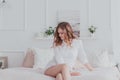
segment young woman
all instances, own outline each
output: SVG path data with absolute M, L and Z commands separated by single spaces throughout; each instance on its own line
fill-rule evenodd
M 88 61 L 84 50 L 82 45 L 82 41 L 76 38 L 74 34 L 73 35 L 73 31 L 71 25 L 67 22 L 62 22 L 60 23 L 59 23 L 56 29 L 54 36 L 54 47 L 53 45 L 55 55 L 52 61 L 51 60 L 49 64 L 48 64 L 44 73 L 45 74 L 49 76 L 55 77 L 56 79 L 57 80 L 71 80 L 71 76 L 77 76 L 81 74 L 79 72 L 75 72 L 74 70 L 74 66 L 77 59 L 83 64 L 85 65 L 87 69 L 92 70 L 94 69 L 88 64 Z

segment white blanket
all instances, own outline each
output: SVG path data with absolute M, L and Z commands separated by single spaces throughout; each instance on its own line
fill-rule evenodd
M 0 70 L 0 80 L 55 80 L 54 78 L 47 76 L 41 73 L 37 70 L 32 69 L 28 68 L 10 68 L 6 69 Z M 74 76 L 73 75 L 72 80 L 119 80 L 119 71 L 115 68 L 99 68 L 97 69 L 93 70 L 95 71 L 88 72 L 90 71 L 80 70 L 81 74 L 81 76 Z
M 10 68 L 8 69 L 0 70 L 0 80 L 54 80 L 54 78 L 47 76 L 44 75 L 40 73 L 35 70 L 28 68 Z

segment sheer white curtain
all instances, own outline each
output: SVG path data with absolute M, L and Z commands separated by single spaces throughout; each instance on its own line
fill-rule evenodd
M 114 57 L 116 62 L 116 63 L 120 63 L 120 0 L 111 0 L 111 27 L 112 31 L 113 45 L 113 51 L 115 55 Z

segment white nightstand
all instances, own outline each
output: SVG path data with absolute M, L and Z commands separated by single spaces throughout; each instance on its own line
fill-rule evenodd
M 8 57 L 6 56 L 0 56 L 0 69 L 3 69 L 8 68 Z

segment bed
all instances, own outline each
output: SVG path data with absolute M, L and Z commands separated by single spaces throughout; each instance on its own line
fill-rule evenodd
M 43 68 L 41 68 L 45 66 L 43 66 L 45 62 L 46 63 L 48 63 L 44 61 L 44 63 L 41 63 L 38 65 L 39 64 L 32 66 L 35 68 L 33 68 L 29 65 L 34 65 L 30 63 L 31 64 L 25 64 L 25 61 L 23 66 L 10 68 L 4 69 L 0 69 L 0 80 L 55 80 L 55 78 L 48 76 L 44 75 L 43 72 Z M 79 76 L 72 76 L 72 80 L 120 80 L 120 74 L 117 68 L 118 67 L 112 66 L 107 67 L 109 66 L 105 67 L 98 67 L 93 70 L 94 71 L 90 71 L 80 68 L 82 69 L 77 70 L 82 74 Z M 41 56 L 43 56 L 49 55 L 49 56 L 49 57 L 46 57 L 49 62 L 49 60 L 50 56 L 51 55 L 52 57 L 53 55 L 50 54 L 50 55 L 48 54 L 48 53 L 52 53 L 51 52 L 50 50 L 43 50 L 41 51 L 35 50 L 39 52 L 37 53 L 45 53 L 43 52 L 47 53 L 47 54 L 41 54 L 43 55 L 39 54 L 39 56 Z M 26 62 L 29 61 L 27 62 L 32 62 L 30 61 L 32 57 L 33 59 L 33 51 L 34 53 L 33 48 L 31 52 L 31 49 L 28 49 L 30 50 L 26 53 L 29 53 L 29 56 L 32 52 L 32 55 L 28 58 L 28 55 L 27 58 L 29 59 L 26 59 L 25 57 Z M 38 68 L 39 65 L 40 66 L 42 67 L 40 68 Z M 41 59 L 41 57 L 40 58 L 40 60 L 42 60 L 44 59 Z M 42 57 L 43 58 L 45 59 L 45 57 Z M 37 57 L 38 57 L 38 55 L 36 55 Z M 34 63 L 35 65 L 35 60 Z M 40 62 L 39 60 L 38 62 Z
M 0 70 L 0 80 L 55 80 L 53 77 L 47 76 L 42 73 L 41 70 L 37 70 L 32 68 L 26 68 L 20 67 L 18 68 L 7 68 L 9 69 Z M 118 68 L 112 67 L 108 68 L 97 68 L 93 71 L 80 70 L 80 72 L 83 74 L 80 76 L 74 76 L 73 75 L 72 80 L 119 80 L 120 78 L 119 73 L 117 69 Z

